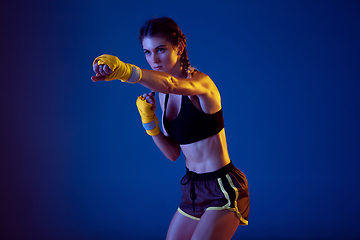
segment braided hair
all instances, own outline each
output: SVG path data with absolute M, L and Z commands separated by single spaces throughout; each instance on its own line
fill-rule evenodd
M 182 66 L 188 73 L 192 70 L 189 59 L 187 54 L 186 43 L 186 38 L 185 36 L 177 24 L 173 19 L 166 17 L 162 17 L 160 18 L 154 18 L 147 21 L 143 26 L 140 31 L 139 40 L 142 45 L 143 38 L 149 36 L 155 36 L 162 37 L 166 38 L 169 42 L 175 46 L 178 46 L 183 41 L 184 49 L 181 56 L 180 62 Z

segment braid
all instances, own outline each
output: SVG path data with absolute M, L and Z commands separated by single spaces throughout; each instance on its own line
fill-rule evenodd
M 182 65 L 186 71 L 188 71 L 190 67 L 190 62 L 187 54 L 186 41 L 185 35 L 182 33 L 180 29 L 178 31 L 178 43 L 183 42 L 184 46 L 184 49 L 182 53 L 181 58 L 180 60 Z
M 183 52 L 181 56 L 181 61 L 182 65 L 186 71 L 187 70 L 188 70 L 191 65 L 190 66 L 190 62 L 189 59 L 187 55 L 187 51 L 186 47 L 185 47 Z
M 173 19 L 166 17 L 162 17 L 160 18 L 156 18 L 148 20 L 141 29 L 140 32 L 139 39 L 142 44 L 143 37 L 150 36 L 157 36 L 164 37 L 175 46 L 179 46 L 182 41 L 184 45 L 183 51 L 181 55 L 180 61 L 183 68 L 187 73 L 191 73 L 194 71 L 190 64 L 189 59 L 187 54 L 186 41 L 185 35 L 184 35 L 179 27 Z

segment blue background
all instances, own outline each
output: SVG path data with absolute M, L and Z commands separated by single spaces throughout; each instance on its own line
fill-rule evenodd
M 0 124 L 0 239 L 165 239 L 168 225 L 179 203 L 181 195 L 179 181 L 185 172 L 183 155 L 174 163 L 166 159 L 143 130 L 135 104 L 136 97 L 148 90 L 140 85 L 123 84 L 119 81 L 95 83 L 91 82 L 93 58 L 107 52 L 117 56 L 124 61 L 149 69 L 137 37 L 143 22 L 155 16 L 170 16 L 177 22 L 187 37 L 190 63 L 213 78 L 221 93 L 229 151 L 232 161 L 248 176 L 251 199 L 249 226 L 239 227 L 233 239 L 360 239 L 360 207 L 359 178 L 360 142 L 360 1 L 226 1 L 91 1 L 87 0 L 37 1 L 0 1 L 1 60 L 0 101 L 1 111 Z

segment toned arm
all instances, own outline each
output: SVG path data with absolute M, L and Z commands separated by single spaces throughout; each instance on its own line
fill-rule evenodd
M 170 74 L 163 72 L 142 69 L 142 77 L 139 83 L 148 88 L 154 91 L 166 94 L 171 93 L 181 95 L 185 95 L 190 96 L 207 94 L 212 90 L 216 89 L 216 87 L 212 80 L 207 75 L 200 72 L 196 72 L 192 78 L 178 78 L 174 77 Z
M 150 134 L 147 129 L 148 134 L 152 136 L 153 141 L 162 152 L 169 160 L 174 161 L 180 156 L 181 149 L 179 144 L 173 138 L 169 137 L 164 128 L 164 133 L 160 131 L 156 131 L 156 134 Z M 141 116 L 144 123 L 143 117 L 151 116 L 155 114 L 156 106 L 156 101 L 154 93 L 146 94 L 146 93 L 140 96 L 137 101 L 137 105 Z M 163 110 L 164 94 L 160 93 L 159 100 L 160 98 L 161 107 Z M 149 122 L 149 120 L 145 119 L 145 122 Z M 151 109 L 147 108 L 152 105 Z M 147 103 L 144 105 L 144 101 Z M 156 121 L 157 119 L 155 115 Z M 154 130 L 149 130 L 152 131 Z

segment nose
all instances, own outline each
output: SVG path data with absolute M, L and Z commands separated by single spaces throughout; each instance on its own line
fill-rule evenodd
M 152 54 L 152 62 L 154 63 L 158 63 L 159 62 L 159 58 L 157 54 Z

